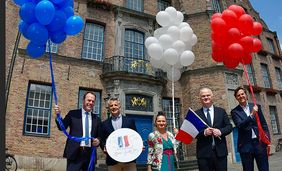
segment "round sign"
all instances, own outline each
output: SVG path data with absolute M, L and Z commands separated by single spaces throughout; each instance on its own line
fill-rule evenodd
M 117 161 L 122 162 L 129 162 L 134 160 L 141 154 L 143 146 L 143 142 L 141 136 L 135 131 L 131 129 L 127 128 L 122 128 L 116 130 L 110 134 L 106 142 L 106 146 L 107 152 L 110 156 L 112 158 Z

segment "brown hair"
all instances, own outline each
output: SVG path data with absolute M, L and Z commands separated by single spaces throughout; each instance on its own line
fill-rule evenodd
M 245 94 L 247 94 L 246 89 L 244 87 L 241 86 L 237 87 L 234 91 L 234 97 L 236 97 L 236 93 L 237 94 L 239 90 L 243 90 Z
M 95 93 L 91 91 L 89 91 L 85 92 L 85 94 L 83 96 L 83 100 L 85 100 L 87 94 L 91 94 L 94 95 L 94 96 L 96 100 L 96 94 Z
M 167 120 L 166 115 L 163 111 L 159 111 L 157 115 L 156 114 L 155 123 L 156 123 L 158 117 L 160 116 L 164 116 L 165 118 L 165 120 L 166 118 Z

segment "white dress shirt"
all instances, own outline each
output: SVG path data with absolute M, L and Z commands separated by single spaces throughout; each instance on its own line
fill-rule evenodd
M 82 122 L 83 132 L 83 136 L 84 138 L 86 134 L 85 133 L 85 124 L 86 112 L 82 107 Z M 89 122 L 88 121 L 89 125 L 89 129 L 87 130 L 89 130 L 89 134 L 87 135 L 91 136 L 92 121 L 91 112 L 88 112 L 88 116 Z M 87 144 L 86 146 L 85 141 L 81 141 L 80 146 L 84 146 L 91 147 L 91 139 L 88 140 L 89 142 L 88 146 Z

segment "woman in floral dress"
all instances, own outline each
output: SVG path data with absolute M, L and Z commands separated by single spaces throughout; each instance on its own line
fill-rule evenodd
M 158 112 L 155 121 L 156 130 L 148 135 L 148 157 L 147 159 L 148 171 L 174 171 L 175 169 L 174 163 L 177 159 L 176 155 L 178 144 L 178 143 L 175 139 L 173 134 L 171 132 L 167 131 L 166 130 L 167 123 L 166 120 L 166 115 L 162 112 Z M 174 127 L 174 132 L 176 135 L 179 131 L 175 128 Z

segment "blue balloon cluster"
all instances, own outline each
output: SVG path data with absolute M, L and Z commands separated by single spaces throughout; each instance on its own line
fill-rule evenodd
M 21 18 L 21 20 L 18 26 L 20 31 L 24 37 L 30 41 L 27 47 L 27 54 L 33 58 L 37 58 L 43 55 L 45 52 L 47 40 L 51 40 L 53 43 L 60 44 L 66 39 L 67 35 L 71 35 L 72 36 L 77 34 L 83 29 L 84 23 L 83 19 L 79 16 L 75 16 L 73 9 L 74 4 L 73 0 L 14 0 L 14 3 L 20 6 L 19 14 Z

